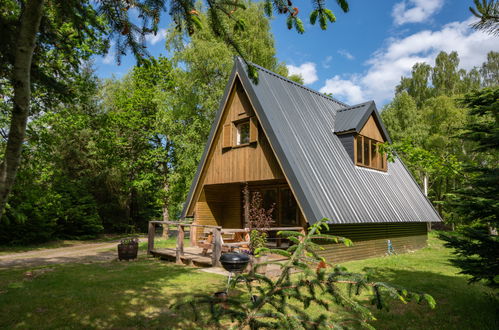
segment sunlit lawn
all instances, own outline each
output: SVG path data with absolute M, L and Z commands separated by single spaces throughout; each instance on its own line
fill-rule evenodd
M 379 311 L 373 308 L 377 320 L 371 324 L 380 329 L 499 329 L 499 309 L 498 300 L 494 298 L 493 291 L 480 284 L 468 285 L 466 276 L 456 274 L 460 271 L 451 265 L 448 260 L 452 255 L 451 251 L 443 246 L 441 241 L 436 238 L 436 233 L 431 233 L 428 247 L 413 253 L 344 263 L 347 268 L 352 271 L 361 271 L 366 267 L 375 269 L 377 275 L 374 279 L 400 285 L 417 292 L 426 292 L 432 295 L 437 301 L 437 306 L 433 311 L 425 304 L 419 305 L 414 303 L 404 304 L 400 302 L 392 303 L 389 311 Z
M 192 313 L 187 309 L 180 312 L 170 310 L 169 306 L 177 299 L 187 297 L 194 293 L 202 292 L 210 294 L 225 287 L 225 277 L 202 272 L 194 268 L 180 266 L 144 257 L 134 262 L 114 262 L 86 264 L 70 264 L 33 269 L 0 270 L 0 328 L 111 328 L 115 329 L 154 328 L 196 328 L 196 324 L 190 323 Z M 376 268 L 378 279 L 402 285 L 412 290 L 429 292 L 437 301 L 437 309 L 431 310 L 427 305 L 392 303 L 390 311 L 378 311 L 373 309 L 378 320 L 371 324 L 379 329 L 498 329 L 497 318 L 497 302 L 492 299 L 491 292 L 481 285 L 468 285 L 464 276 L 455 274 L 459 271 L 447 262 L 450 251 L 442 247 L 441 242 L 432 236 L 429 247 L 415 253 L 344 263 L 351 270 L 359 271 L 366 267 Z M 163 242 L 159 241 L 157 246 L 175 246 L 175 237 Z
M 214 292 L 224 288 L 224 277 L 201 272 L 196 269 L 150 259 L 143 259 L 133 262 L 118 262 L 86 264 L 68 264 L 52 267 L 38 268 L 30 273 L 25 270 L 0 270 L 0 329 L 25 328 L 39 329 L 44 328 L 111 328 L 115 329 L 146 328 L 189 328 L 189 324 L 185 324 L 187 314 L 169 311 L 169 307 L 174 300 L 199 291 Z

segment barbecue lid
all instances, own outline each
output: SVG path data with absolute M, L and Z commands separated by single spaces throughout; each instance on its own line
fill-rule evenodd
M 248 263 L 250 259 L 250 258 L 247 254 L 243 253 L 239 253 L 229 252 L 230 253 L 225 253 L 221 255 L 220 260 L 221 263 Z

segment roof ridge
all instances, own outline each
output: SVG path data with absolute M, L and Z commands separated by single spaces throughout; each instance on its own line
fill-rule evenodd
M 341 109 L 340 109 L 336 112 L 342 112 L 351 110 L 363 107 L 367 105 L 368 104 L 374 102 L 371 100 L 355 105 L 351 106 Z
M 330 97 L 324 94 L 305 86 L 289 79 L 261 66 L 249 61 L 246 61 L 239 57 L 236 57 L 244 63 L 245 62 L 246 62 L 260 70 L 265 72 L 278 78 L 294 85 L 301 88 L 325 98 L 338 104 L 345 107 L 349 107 L 349 105 L 338 100 L 332 97 Z

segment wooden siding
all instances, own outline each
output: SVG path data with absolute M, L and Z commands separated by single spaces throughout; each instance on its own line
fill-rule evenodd
M 226 148 L 228 138 L 221 138 L 222 134 L 222 130 L 226 131 L 229 125 L 233 131 L 235 128 L 233 122 L 246 118 L 251 117 L 251 125 L 255 127 L 259 127 L 252 108 L 247 97 L 240 84 L 236 82 L 235 87 L 228 100 L 227 107 L 223 115 L 210 152 L 207 159 L 199 185 L 200 187 L 204 185 L 213 184 L 282 179 L 284 176 L 268 142 L 261 129 L 258 129 L 258 136 L 252 134 L 251 140 L 256 142 L 249 145 Z M 235 143 L 235 133 L 229 135 L 233 146 Z
M 419 249 L 426 246 L 427 238 L 427 230 L 426 223 L 380 223 L 378 224 L 360 224 L 334 225 L 330 226 L 330 234 L 346 237 L 353 241 L 353 246 L 348 247 L 341 244 L 322 244 L 323 250 L 318 253 L 328 261 L 335 263 L 381 256 L 385 256 L 388 249 L 387 240 L 391 240 L 395 253 L 403 253 Z
M 360 134 L 380 142 L 385 142 L 385 139 L 383 138 L 379 128 L 372 114 L 364 126 L 359 133 Z
M 200 197 L 196 203 L 195 212 L 194 223 L 202 225 L 217 225 L 226 228 L 241 228 L 241 184 L 231 184 L 229 185 L 221 185 L 205 186 L 200 195 Z M 193 226 L 191 236 L 191 244 L 195 238 L 197 241 L 203 234 L 202 232 L 198 232 Z

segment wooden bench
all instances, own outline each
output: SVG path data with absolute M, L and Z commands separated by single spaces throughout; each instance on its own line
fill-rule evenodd
M 222 252 L 232 252 L 236 249 L 242 248 L 249 249 L 249 243 L 251 242 L 247 241 L 248 237 L 243 237 L 243 233 L 235 232 L 237 233 L 231 232 L 226 232 L 221 236 L 222 244 Z M 206 256 L 208 254 L 208 250 L 211 250 L 213 247 L 213 233 L 210 231 L 204 233 L 204 239 L 198 242 L 198 246 L 203 248 L 202 255 Z

